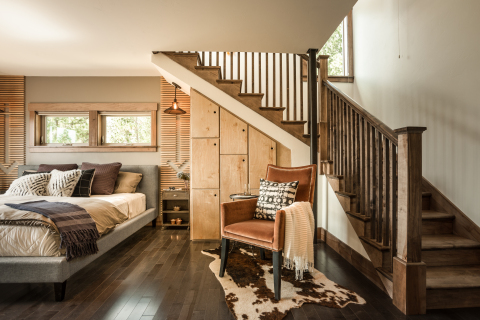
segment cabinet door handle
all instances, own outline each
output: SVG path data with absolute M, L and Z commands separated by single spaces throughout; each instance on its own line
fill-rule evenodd
M 245 129 L 242 129 L 243 132 L 245 132 Z
M 245 159 L 241 160 L 244 162 L 245 162 Z
M 214 194 L 215 198 L 217 195 L 218 194 Z
M 272 150 L 275 148 L 271 147 L 271 151 Z
M 214 143 L 214 147 L 215 146 L 218 144 Z
M 216 111 L 212 112 L 215 114 L 216 114 Z

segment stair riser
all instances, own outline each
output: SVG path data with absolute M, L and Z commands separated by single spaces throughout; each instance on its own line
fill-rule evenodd
M 357 235 L 358 236 L 364 236 L 365 230 L 365 222 L 352 216 L 348 214 L 347 215 L 347 216 L 349 220 Z
M 372 263 L 375 268 L 382 267 L 386 269 L 390 269 L 391 267 L 391 262 L 390 251 L 383 251 L 378 249 L 367 242 L 362 240 L 361 240 L 364 247 Z
M 442 309 L 459 308 L 476 307 L 480 307 L 480 288 L 468 288 L 464 289 L 427 289 L 426 295 L 426 299 L 427 309 Z
M 445 220 L 423 220 L 422 223 L 422 234 L 424 235 L 435 234 L 449 234 L 453 233 L 453 220 L 447 219 Z
M 431 197 L 422 197 L 422 210 L 430 210 L 431 208 Z
M 242 102 L 247 105 L 252 107 L 259 108 L 261 107 L 262 98 L 258 97 L 248 97 L 240 96 L 239 98 L 241 102 Z M 282 117 L 283 119 L 283 114 Z
M 441 266 L 468 265 L 473 265 L 480 264 L 480 249 L 449 249 L 445 250 L 422 250 L 422 261 L 426 263 L 428 267 Z
M 197 57 L 189 56 L 180 56 L 176 55 L 178 56 L 171 56 L 172 59 L 186 68 L 191 71 L 195 72 L 195 66 L 197 66 Z
M 218 85 L 217 84 L 216 80 L 220 79 L 219 73 L 218 71 L 206 70 L 198 70 L 197 68 L 196 73 L 196 74 L 200 76 L 200 77 L 214 85 Z
M 342 179 L 327 178 L 330 185 L 334 191 L 344 191 L 344 180 Z
M 231 96 L 234 97 L 238 96 L 238 95 L 241 91 L 240 85 L 238 84 L 219 83 L 217 81 L 216 85 L 217 87 L 225 92 Z
M 337 197 L 344 211 L 355 211 L 354 208 L 356 208 L 356 198 L 352 198 L 344 196 L 341 196 L 337 194 Z

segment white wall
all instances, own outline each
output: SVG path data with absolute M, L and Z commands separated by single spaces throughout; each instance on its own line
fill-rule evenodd
M 160 76 L 156 77 L 26 77 L 26 109 L 30 102 L 153 102 L 160 103 Z M 26 131 L 26 164 L 34 164 L 75 163 L 80 164 L 84 161 L 89 162 L 104 163 L 117 161 L 127 165 L 152 165 L 161 163 L 160 147 L 157 152 L 147 152 L 137 153 L 133 152 L 115 153 L 29 153 L 30 128 L 27 124 Z M 160 129 L 160 115 L 158 111 L 157 125 Z M 157 130 L 158 134 L 157 141 L 160 142 L 160 130 Z M 26 121 L 28 125 L 28 111 Z
M 354 6 L 353 14 L 355 80 L 353 84 L 337 85 L 366 109 L 393 129 L 405 126 L 426 126 L 427 130 L 423 136 L 423 175 L 476 223 L 480 225 L 480 213 L 477 202 L 480 177 L 478 166 L 480 151 L 480 104 L 479 100 L 480 46 L 478 35 L 480 28 L 480 1 L 420 0 L 387 1 L 381 0 L 361 0 Z M 337 217 L 333 208 L 323 220 L 328 220 L 328 226 L 343 224 L 343 218 Z M 339 236 L 342 230 L 335 227 L 334 235 Z M 357 245 L 353 239 L 350 244 Z

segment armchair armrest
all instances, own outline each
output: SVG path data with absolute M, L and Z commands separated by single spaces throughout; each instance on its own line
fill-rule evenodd
M 275 251 L 283 250 L 285 237 L 285 214 L 286 214 L 284 210 L 278 210 L 276 214 L 274 228 L 274 240 L 272 248 Z
M 256 197 L 255 199 L 241 200 L 243 201 L 226 202 L 221 204 L 221 231 L 223 236 L 223 231 L 226 226 L 236 223 L 253 219 L 256 207 L 257 201 Z

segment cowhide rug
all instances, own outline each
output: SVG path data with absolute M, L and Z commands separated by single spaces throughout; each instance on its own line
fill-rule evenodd
M 251 250 L 242 245 L 242 247 L 236 247 L 229 255 L 225 274 L 223 278 L 218 277 L 220 266 L 220 248 L 205 250 L 201 252 L 216 259 L 208 265 L 221 284 L 224 289 L 226 302 L 228 307 L 236 319 L 245 319 L 252 320 L 257 319 L 268 320 L 272 319 L 279 320 L 284 318 L 290 309 L 301 307 L 305 303 L 312 303 L 333 308 L 342 308 L 351 303 L 364 304 L 365 300 L 352 291 L 345 288 L 327 279 L 325 275 L 317 270 L 310 273 L 304 273 L 304 281 L 295 281 L 295 272 L 282 267 L 281 300 L 277 302 L 274 297 L 273 269 L 271 259 L 271 255 L 266 252 L 267 260 L 261 260 L 257 252 L 252 255 Z

